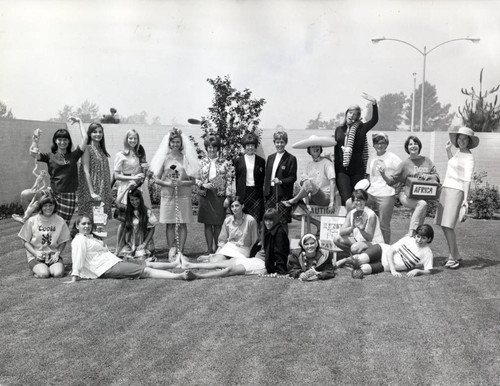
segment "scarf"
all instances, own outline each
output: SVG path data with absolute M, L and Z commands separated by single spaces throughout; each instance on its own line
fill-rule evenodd
M 345 144 L 343 148 L 343 165 L 346 169 L 348 167 L 352 156 L 352 151 L 354 144 L 356 134 L 357 130 L 362 123 L 362 120 L 358 120 L 348 128 L 347 127 Z M 369 154 L 368 144 L 365 138 L 363 149 L 362 158 L 364 166 L 364 170 L 366 170 Z

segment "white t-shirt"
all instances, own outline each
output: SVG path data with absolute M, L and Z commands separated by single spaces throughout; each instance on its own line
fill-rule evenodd
M 21 239 L 29 243 L 37 250 L 49 252 L 50 251 L 55 252 L 60 244 L 64 243 L 70 240 L 70 231 L 64 220 L 56 214 L 47 217 L 41 214 L 29 218 L 22 227 L 18 235 Z M 28 262 L 36 258 L 30 252 L 26 251 Z
M 421 269 L 429 270 L 433 268 L 433 254 L 431 249 L 428 245 L 421 247 L 417 245 L 415 238 L 407 236 L 401 239 L 391 246 L 397 252 L 394 254 L 394 263 L 397 271 L 404 270 L 410 271 L 416 268 Z M 387 257 L 387 253 L 391 245 L 384 244 L 380 244 L 382 248 L 382 262 L 385 271 L 390 271 Z
M 387 184 L 377 169 L 380 165 L 386 169 L 386 175 L 392 175 L 402 161 L 398 156 L 391 152 L 387 152 L 381 156 L 375 156 L 369 161 L 367 173 L 370 175 L 370 186 L 367 192 L 374 196 L 379 197 L 391 196 L 395 194 L 395 189 Z

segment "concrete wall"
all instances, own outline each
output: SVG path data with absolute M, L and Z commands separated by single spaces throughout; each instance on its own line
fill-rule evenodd
M 0 204 L 7 204 L 13 202 L 18 202 L 21 191 L 32 186 L 34 179 L 32 172 L 35 162 L 28 152 L 33 131 L 38 127 L 43 131 L 40 146 L 42 151 L 49 151 L 53 134 L 58 128 L 66 127 L 66 123 L 60 123 L 18 120 L 0 122 Z M 144 126 L 138 125 L 108 124 L 104 125 L 107 150 L 111 154 L 110 167 L 112 168 L 115 154 L 123 148 L 123 142 L 125 134 L 129 129 L 135 129 L 139 132 L 141 141 L 146 151 L 148 161 L 152 157 L 162 139 L 168 132 L 171 126 Z M 484 171 L 488 173 L 487 181 L 495 185 L 500 185 L 500 169 L 497 165 L 500 160 L 500 133 L 477 133 L 481 140 L 479 147 L 473 150 L 477 171 Z M 445 145 L 449 135 L 445 132 L 434 132 L 430 133 L 415 133 L 423 143 L 422 154 L 428 156 L 433 159 L 441 176 L 445 176 L 447 159 Z M 293 149 L 291 145 L 314 134 L 322 136 L 331 135 L 332 131 L 318 130 L 288 130 L 289 144 L 286 149 L 298 158 L 299 177 L 310 157 L 305 150 Z M 403 159 L 407 157 L 403 146 L 409 132 L 388 132 L 390 139 L 388 150 L 393 152 Z M 268 155 L 275 151 L 272 139 L 273 129 L 263 129 L 262 144 L 264 153 Z M 199 138 L 202 130 L 196 126 L 177 126 L 187 134 Z M 80 139 L 80 134 L 77 126 L 67 126 L 74 143 L 78 143 Z M 374 154 L 371 139 L 369 135 L 370 152 Z

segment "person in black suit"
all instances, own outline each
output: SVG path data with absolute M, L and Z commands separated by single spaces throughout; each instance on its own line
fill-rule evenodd
M 273 134 L 273 139 L 277 152 L 269 156 L 266 163 L 266 169 L 264 185 L 264 193 L 266 209 L 277 209 L 279 213 L 279 220 L 288 234 L 288 223 L 292 221 L 291 210 L 293 208 L 285 206 L 282 202 L 293 198 L 293 190 L 294 184 L 297 178 L 297 158 L 284 149 L 288 142 L 287 132 L 279 130 Z
M 262 221 L 264 210 L 264 199 L 263 192 L 265 172 L 265 160 L 261 157 L 255 154 L 259 141 L 258 136 L 252 133 L 248 133 L 243 136 L 241 143 L 246 152 L 234 161 L 234 165 L 236 182 L 236 195 L 243 198 L 244 210 L 249 214 L 259 223 Z

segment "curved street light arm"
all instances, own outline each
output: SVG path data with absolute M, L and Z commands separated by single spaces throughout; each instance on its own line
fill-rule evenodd
M 428 54 L 437 48 L 445 44 L 455 41 L 467 40 L 473 42 L 473 43 L 477 43 L 479 40 L 479 38 L 458 38 L 454 39 L 448 40 L 437 45 L 427 51 L 426 54 Z
M 421 55 L 424 55 L 424 52 L 414 45 L 410 43 L 403 40 L 392 38 L 388 38 L 384 37 L 382 38 L 373 38 L 372 41 L 374 43 L 378 43 L 379 41 L 386 40 L 390 40 L 399 42 L 407 45 L 418 51 Z

